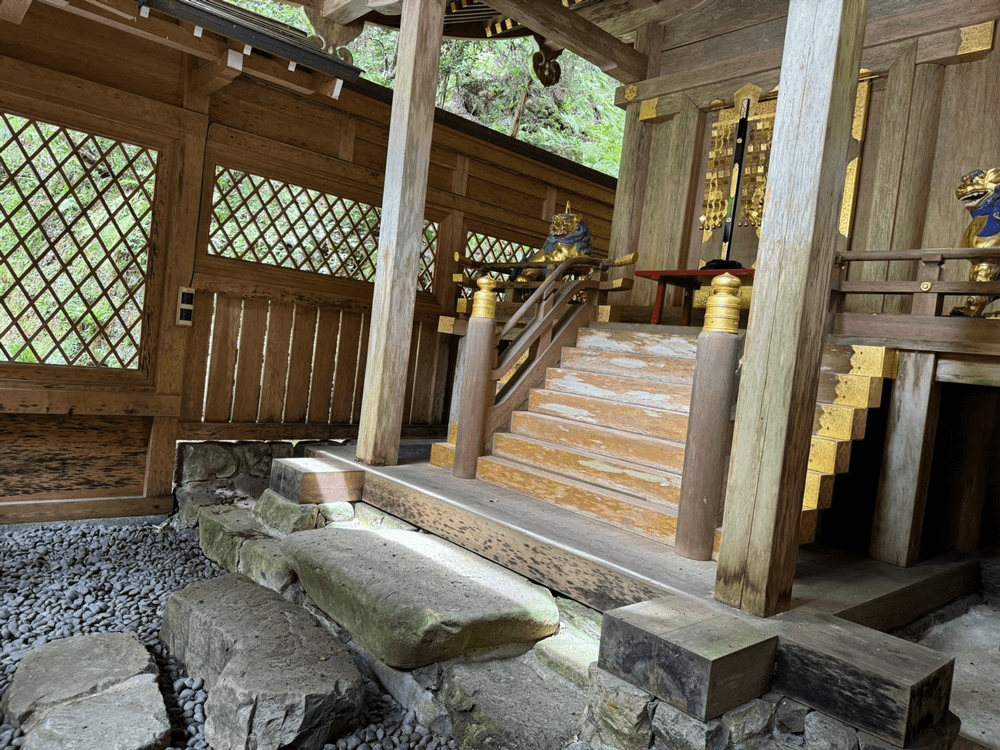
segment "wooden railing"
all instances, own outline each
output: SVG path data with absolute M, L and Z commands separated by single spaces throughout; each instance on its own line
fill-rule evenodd
M 606 304 L 608 292 L 631 289 L 632 279 L 609 280 L 607 270 L 612 267 L 635 264 L 637 254 L 615 261 L 598 260 L 586 257 L 569 258 L 558 265 L 541 263 L 501 264 L 477 264 L 464 260 L 461 264 L 479 273 L 471 318 L 452 328 L 455 333 L 465 333 L 465 360 L 454 469 L 455 476 L 469 478 L 475 477 L 477 460 L 494 433 L 508 425 L 513 412 L 524 403 L 531 388 L 541 385 L 547 368 L 559 363 L 562 348 L 574 344 L 579 329 L 596 318 L 600 307 Z M 508 290 L 514 293 L 529 289 L 533 291 L 499 330 L 496 320 L 496 294 Z M 504 273 L 531 268 L 545 268 L 549 272 L 542 282 L 496 282 L 489 274 Z M 571 279 L 570 275 L 580 275 L 584 270 L 586 277 Z M 586 302 L 579 300 L 585 293 Z
M 835 302 L 830 327 L 830 334 L 855 339 L 892 340 L 897 348 L 943 352 L 1000 355 L 1000 340 L 982 327 L 994 325 L 979 318 L 941 316 L 944 298 L 951 295 L 968 296 L 1000 296 L 1000 282 L 941 281 L 943 263 L 947 261 L 962 260 L 978 261 L 1000 258 L 1000 249 L 946 248 L 889 252 L 844 252 L 837 256 L 841 278 L 832 282 Z M 842 313 L 844 296 L 853 294 L 876 295 L 911 295 L 912 307 L 909 315 Z M 916 279 L 895 281 L 846 281 L 847 267 L 854 262 L 917 262 Z

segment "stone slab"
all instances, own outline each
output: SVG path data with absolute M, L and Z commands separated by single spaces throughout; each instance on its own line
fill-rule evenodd
M 588 689 L 591 683 L 590 668 L 598 660 L 602 617 L 600 613 L 572 600 L 556 597 L 560 613 L 560 628 L 557 634 L 544 639 L 537 643 L 534 650 L 539 658 L 548 668 L 584 689 Z
M 250 510 L 231 506 L 206 506 L 199 511 L 199 537 L 201 549 L 208 558 L 218 563 L 231 572 L 237 572 L 239 568 L 240 550 L 247 541 L 269 537 L 267 531 L 256 519 Z
M 168 745 L 171 729 L 162 696 L 153 675 L 144 675 L 119 684 L 98 694 L 84 697 L 52 708 L 27 736 L 21 750 L 161 750 Z
M 652 738 L 651 722 L 655 703 L 653 696 L 602 669 L 595 662 L 589 672 L 590 684 L 584 726 L 580 738 L 593 744 L 599 743 L 620 750 L 647 750 L 650 746 Z
M 558 631 L 560 614 L 550 593 L 509 571 L 434 536 L 414 532 L 330 527 L 288 536 L 281 545 L 313 602 L 352 634 L 353 638 L 379 659 L 396 668 L 416 668 L 439 661 L 514 644 L 529 644 Z
M 210 695 L 206 705 L 206 737 L 213 750 L 241 750 L 252 746 L 259 750 L 276 750 L 290 745 L 303 750 L 319 750 L 331 739 L 357 726 L 365 697 L 362 678 L 344 645 L 327 631 L 307 612 L 241 575 L 229 575 L 192 585 L 172 595 L 167 603 L 161 635 L 173 654 L 186 664 L 190 675 L 203 678 Z
M 781 627 L 773 684 L 776 691 L 855 727 L 902 747 L 944 718 L 948 709 L 955 659 L 945 654 L 832 616 L 799 609 L 771 619 Z
M 707 605 L 677 596 L 669 596 L 605 612 L 598 665 L 698 719 L 709 720 L 769 691 L 777 641 L 773 630 L 757 627 L 738 617 L 722 615 Z
M 315 529 L 319 515 L 319 506 L 315 504 L 300 504 L 292 502 L 272 489 L 266 489 L 254 505 L 253 514 L 266 528 L 279 536 L 285 536 L 296 532 Z
M 29 650 L 21 661 L 10 686 L 0 702 L 0 710 L 7 721 L 23 728 L 27 734 L 42 715 L 51 708 L 84 696 L 93 695 L 140 675 L 150 675 L 154 681 L 157 672 L 155 661 L 133 633 L 105 633 L 54 640 L 36 649 Z
M 292 502 L 302 504 L 316 504 L 342 501 L 355 502 L 361 499 L 365 475 L 364 470 L 353 470 L 335 466 L 316 457 L 278 459 L 272 462 L 270 482 L 270 488 Z
M 19 664 L 9 688 L 0 702 L 0 710 L 8 723 L 21 729 L 25 735 L 23 748 L 33 750 L 163 750 L 169 741 L 170 727 L 164 703 L 157 684 L 157 671 L 154 659 L 133 633 L 101 633 L 56 640 L 28 652 Z

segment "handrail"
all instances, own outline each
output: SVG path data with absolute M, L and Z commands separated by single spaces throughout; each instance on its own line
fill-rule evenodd
M 484 446 L 510 420 L 510 414 L 525 400 L 528 391 L 561 354 L 561 349 L 574 343 L 578 329 L 596 317 L 598 307 L 606 302 L 607 291 L 631 289 L 631 279 L 625 278 L 609 281 L 606 272 L 609 267 L 635 264 L 638 256 L 634 253 L 628 257 L 612 261 L 599 261 L 586 257 L 569 258 L 554 266 L 548 263 L 549 275 L 511 317 L 500 332 L 496 334 L 495 312 L 497 283 L 485 275 L 475 282 L 480 287 L 468 328 L 467 351 L 471 348 L 477 353 L 466 361 L 458 433 L 461 446 L 457 445 L 454 475 L 465 478 L 475 476 L 475 462 Z M 497 366 L 496 342 L 502 340 L 533 312 L 533 317 L 512 342 Z M 579 268 L 589 268 L 587 277 L 566 283 L 566 275 Z M 516 376 L 505 384 L 501 394 L 495 384 L 517 367 Z M 571 306 L 573 299 L 582 291 L 589 292 L 587 304 Z M 533 358 L 522 365 L 521 360 L 533 350 Z M 475 398 L 476 408 L 466 400 Z
M 977 259 L 1000 258 L 1000 248 L 940 248 L 938 249 L 922 249 L 903 251 L 846 251 L 837 254 L 836 261 L 839 264 L 857 262 L 891 261 L 921 261 Z

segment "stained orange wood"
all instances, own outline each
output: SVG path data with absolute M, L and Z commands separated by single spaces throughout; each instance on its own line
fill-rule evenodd
M 249 299 L 244 301 L 239 343 L 238 360 L 232 418 L 233 422 L 253 422 L 257 420 L 261 391 L 261 378 L 264 359 L 264 342 L 267 329 L 268 305 L 267 300 Z
M 270 313 L 264 362 L 264 375 L 260 402 L 259 421 L 263 423 L 281 422 L 284 407 L 286 379 L 288 368 L 294 306 L 290 303 L 272 302 L 270 306 Z

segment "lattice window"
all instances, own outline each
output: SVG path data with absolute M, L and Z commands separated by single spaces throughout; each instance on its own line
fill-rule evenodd
M 0 361 L 136 369 L 139 359 L 157 155 L 155 150 L 6 113 L 0 111 Z
M 536 248 L 511 241 L 479 233 L 469 232 L 467 239 L 467 257 L 474 260 L 492 263 L 518 263 L 536 252 Z
M 217 166 L 208 254 L 217 256 L 369 282 L 374 280 L 377 261 L 378 237 L 381 211 L 378 207 L 259 175 Z M 424 248 L 421 260 L 419 286 L 428 291 L 433 277 L 434 255 L 436 249 L 437 225 L 428 221 L 423 232 Z

